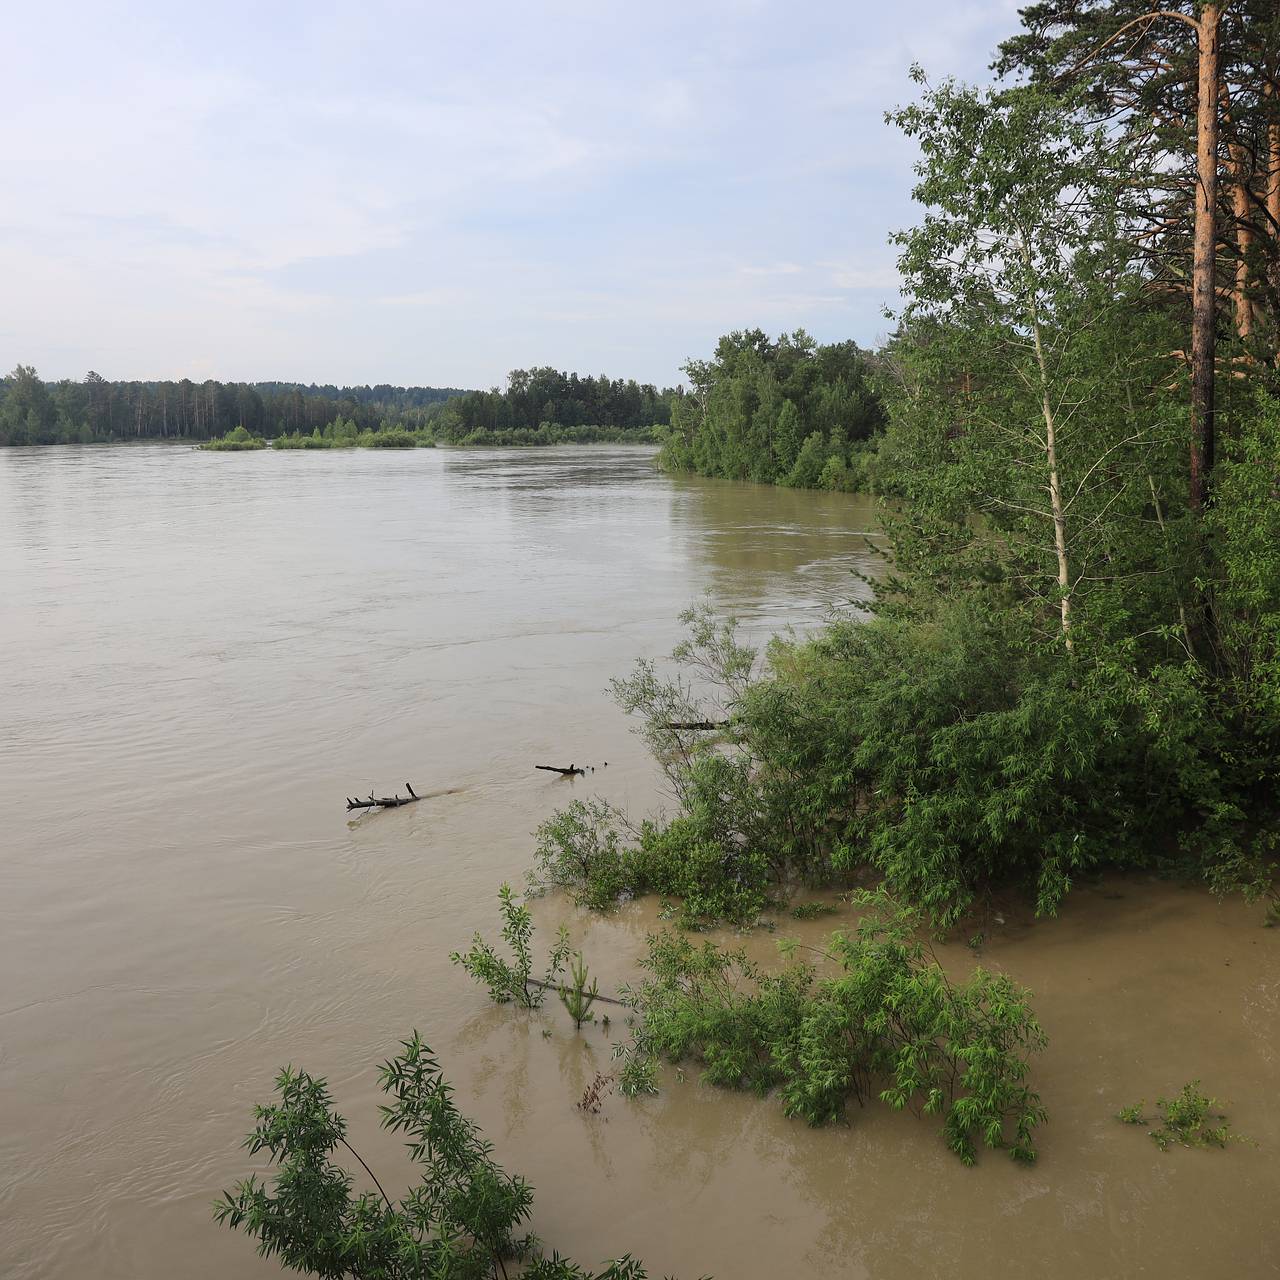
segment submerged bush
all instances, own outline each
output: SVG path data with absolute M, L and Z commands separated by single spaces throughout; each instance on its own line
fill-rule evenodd
M 535 834 L 534 865 L 528 875 L 531 892 L 542 892 L 551 887 L 566 890 L 578 903 L 600 910 L 608 909 L 621 898 L 635 892 L 635 883 L 627 852 L 621 842 L 622 816 L 606 802 L 594 797 L 586 801 L 575 800 L 540 825 Z
M 1063 663 L 1059 653 L 1027 643 L 1003 621 L 962 603 L 938 610 L 928 622 L 885 618 L 837 623 L 813 643 L 774 651 L 774 679 L 758 686 L 742 707 L 743 732 L 759 762 L 756 775 L 768 809 L 782 813 L 813 865 L 826 852 L 837 870 L 868 864 L 899 894 L 945 925 L 954 922 L 989 885 L 1022 880 L 1034 890 L 1038 911 L 1054 912 L 1075 876 L 1108 865 L 1134 865 L 1172 854 L 1167 833 L 1193 811 L 1203 770 L 1199 742 L 1207 731 L 1200 688 L 1187 672 L 1174 668 L 1143 688 L 1123 668 Z
M 267 448 L 267 440 L 255 437 L 241 424 L 221 437 L 206 441 L 197 446 L 200 450 L 213 451 L 244 451 Z
M 334 438 L 332 434 L 326 435 L 321 432 L 320 428 L 316 428 L 310 435 L 296 431 L 291 434 L 276 436 L 271 443 L 273 449 L 280 450 L 313 450 L 340 447 L 343 442 Z
M 793 962 L 777 973 L 765 972 L 738 952 L 667 933 L 651 938 L 642 968 L 648 976 L 626 994 L 638 1015 L 632 1041 L 621 1048 L 623 1093 L 653 1089 L 657 1060 L 700 1062 L 707 1083 L 765 1093 L 777 1090 L 786 1113 L 817 1126 L 845 1116 L 850 1101 L 863 1104 L 876 1097 L 893 1108 L 940 1116 L 947 1146 L 967 1164 L 975 1162 L 977 1144 L 1008 1148 L 1015 1161 L 1034 1160 L 1033 1130 L 1047 1118 L 1038 1095 L 1027 1085 L 1028 1057 L 1046 1042 L 1028 1003 L 1028 993 L 1007 977 L 976 969 L 964 983 L 952 983 L 917 935 L 923 917 L 880 893 L 857 899 L 867 912 L 853 933 L 833 933 L 823 958 L 839 967 L 837 977 L 820 978 L 812 964 Z
M 356 447 L 369 448 L 388 448 L 411 449 L 416 448 L 421 443 L 432 443 L 428 437 L 421 437 L 405 429 L 385 427 L 377 431 L 367 431 L 360 434 L 355 441 Z
M 650 894 L 679 900 L 680 920 L 691 928 L 723 919 L 738 924 L 753 924 L 767 903 L 770 866 L 738 839 L 736 829 L 721 822 L 734 794 L 748 784 L 736 763 L 709 756 L 692 764 L 686 779 L 689 811 L 665 824 L 646 820 L 636 830 L 613 808 L 601 800 L 575 801 L 553 815 L 537 829 L 534 866 L 528 876 L 535 892 L 554 887 L 567 891 L 578 904 L 606 911 L 622 900 Z
M 474 935 L 471 948 L 465 953 L 451 952 L 450 959 L 475 979 L 487 986 L 491 998 L 498 1003 L 514 1002 L 526 1008 L 540 1008 L 549 989 L 553 989 L 571 953 L 567 930 L 561 925 L 549 956 L 544 977 L 539 980 L 532 977 L 532 945 L 533 924 L 528 908 L 519 903 L 509 885 L 503 884 L 498 891 L 503 922 L 501 933 L 512 954 L 512 960 L 504 959 L 478 932 Z
M 454 439 L 457 444 L 476 447 L 529 447 L 565 444 L 618 443 L 648 444 L 657 442 L 661 427 L 628 427 L 567 424 L 544 422 L 537 427 L 516 427 L 497 429 L 477 429 Z
M 346 1121 L 334 1112 L 326 1081 L 288 1067 L 277 1076 L 277 1103 L 255 1108 L 255 1126 L 244 1144 L 252 1155 L 266 1150 L 277 1169 L 269 1186 L 252 1174 L 215 1203 L 215 1219 L 256 1238 L 261 1256 L 277 1258 L 286 1269 L 330 1280 L 348 1276 L 356 1280 L 436 1280 L 490 1280 L 506 1273 L 505 1259 L 526 1260 L 522 1275 L 537 1280 L 645 1280 L 642 1266 L 628 1256 L 592 1273 L 557 1255 L 541 1257 L 535 1236 L 519 1233 L 532 1212 L 533 1190 L 524 1178 L 506 1173 L 493 1159 L 493 1146 L 457 1107 L 437 1060 L 416 1032 L 379 1071 L 379 1086 L 391 1101 L 380 1108 L 383 1128 L 406 1135 L 409 1154 L 421 1171 L 421 1181 L 395 1203 L 348 1141 Z M 345 1148 L 371 1176 L 378 1190 L 353 1196 L 353 1176 L 332 1158 L 339 1147 Z
M 1201 1092 L 1199 1079 L 1185 1084 L 1172 1099 L 1158 1098 L 1156 1106 L 1160 1124 L 1147 1132 L 1162 1152 L 1175 1144 L 1190 1147 L 1225 1147 L 1228 1141 L 1241 1139 L 1229 1131 L 1226 1115 L 1215 1110 L 1221 1103 Z M 1154 1124 L 1143 1113 L 1143 1102 L 1122 1108 L 1117 1117 L 1121 1122 L 1134 1125 Z

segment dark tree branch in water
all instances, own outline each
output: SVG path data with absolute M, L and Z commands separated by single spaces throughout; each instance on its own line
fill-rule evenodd
M 577 776 L 585 776 L 586 769 L 578 767 L 571 763 L 571 765 L 567 767 L 540 765 L 535 766 L 536 769 L 545 771 L 556 772 L 568 777 Z
M 564 984 L 560 983 L 541 980 L 530 977 L 525 979 L 528 985 L 551 991 L 559 992 L 567 989 Z M 596 992 L 593 1000 L 597 1001 L 625 1007 L 630 1007 L 627 1001 Z
M 350 797 L 346 797 L 347 810 L 378 808 L 376 807 L 393 808 L 413 803 L 421 798 L 414 791 L 411 785 L 406 783 L 406 787 L 409 793 L 408 797 L 402 798 L 397 795 L 391 797 L 377 798 L 371 793 L 367 800 L 354 799 Z

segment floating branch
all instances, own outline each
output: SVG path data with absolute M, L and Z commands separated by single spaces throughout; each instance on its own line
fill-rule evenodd
M 562 993 L 571 989 L 560 982 L 552 982 L 531 978 L 526 979 L 529 986 L 534 986 L 546 990 Z M 619 998 L 600 993 L 596 993 L 594 997 L 595 1001 L 626 1007 L 630 1007 L 629 1002 Z
M 665 727 L 670 730 L 688 730 L 713 731 L 727 728 L 732 722 L 727 720 L 717 722 L 706 720 L 700 721 L 676 722 L 668 722 Z
M 585 776 L 587 770 L 583 767 L 577 767 L 572 763 L 567 767 L 540 765 L 535 766 L 536 769 L 553 772 L 557 772 L 566 777 L 579 776 Z
M 365 800 L 346 798 L 347 810 L 398 807 L 413 803 L 421 798 L 414 791 L 411 785 L 406 783 L 406 787 L 409 793 L 408 797 L 402 798 L 397 794 L 392 797 L 377 798 L 372 794 Z

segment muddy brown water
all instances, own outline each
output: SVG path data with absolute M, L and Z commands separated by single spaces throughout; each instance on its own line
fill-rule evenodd
M 327 1076 L 361 1153 L 394 1183 L 407 1172 L 396 1143 L 376 1131 L 374 1066 L 415 1026 L 440 1054 L 465 1107 L 536 1190 L 535 1229 L 552 1245 L 592 1265 L 629 1249 L 659 1275 L 912 1277 L 1265 1276 L 1280 1270 L 1280 1033 L 1280 930 L 1261 930 L 1258 909 L 1140 878 L 1080 889 L 1057 921 L 1033 922 L 1011 905 L 981 958 L 1029 985 L 1052 1043 L 1033 1073 L 1052 1115 L 1030 1171 L 989 1152 L 969 1171 L 942 1147 L 936 1124 L 874 1107 L 819 1132 L 782 1118 L 777 1105 L 668 1076 L 658 1098 L 608 1098 L 596 1117 L 574 1107 L 596 1070 L 609 1070 L 609 1036 L 597 1026 L 577 1036 L 559 1007 L 532 1016 L 494 1008 L 446 959 L 477 927 L 495 933 L 494 889 L 528 867 L 532 828 L 566 797 L 597 792 L 640 813 L 662 802 L 653 769 L 604 691 L 608 678 L 675 643 L 677 612 L 707 589 L 755 634 L 815 624 L 864 590 L 850 571 L 873 569 L 873 513 L 861 499 L 659 477 L 643 449 L 206 455 L 181 448 L 0 450 L 0 637 L 5 665 L 0 747 L 0 1274 L 8 1278 L 276 1276 L 246 1239 L 210 1222 L 211 1199 L 251 1166 L 237 1144 L 286 1061 Z M 1168 1153 L 1112 1118 L 1122 1104 L 1169 1092 L 1193 1076 L 1226 1100 L 1233 1127 L 1258 1144 Z M 563 919 L 609 990 L 625 977 L 656 912 L 643 902 L 602 920 L 550 898 L 535 907 L 543 937 Z M 348 820 L 342 797 L 410 782 L 431 797 L 410 808 Z M 814 942 L 843 917 L 780 924 L 778 932 Z M 597 771 L 570 784 L 531 769 L 572 759 Z M 944 954 L 957 971 L 973 961 L 960 945 Z M 775 939 L 759 933 L 747 945 L 767 956 Z

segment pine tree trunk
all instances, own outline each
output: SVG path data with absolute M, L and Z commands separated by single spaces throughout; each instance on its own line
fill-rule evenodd
M 1236 224 L 1238 258 L 1236 263 L 1233 296 L 1235 325 L 1239 339 L 1247 341 L 1253 331 L 1253 302 L 1249 295 L 1249 274 L 1254 232 L 1250 217 L 1249 184 L 1251 176 L 1245 146 L 1234 141 L 1229 148 L 1232 176 L 1231 196 L 1233 213 Z
M 1198 25 L 1197 177 L 1194 233 L 1192 327 L 1192 432 L 1190 470 L 1190 503 L 1193 509 L 1201 509 L 1206 501 L 1215 452 L 1215 291 L 1219 67 L 1218 46 L 1220 7 L 1211 3 L 1204 6 Z
M 1270 241 L 1269 259 L 1275 288 L 1280 291 L 1280 121 L 1269 123 L 1268 129 L 1269 151 L 1265 192 L 1265 205 L 1268 217 L 1267 230 Z M 1274 97 L 1274 91 L 1269 83 L 1270 96 Z

